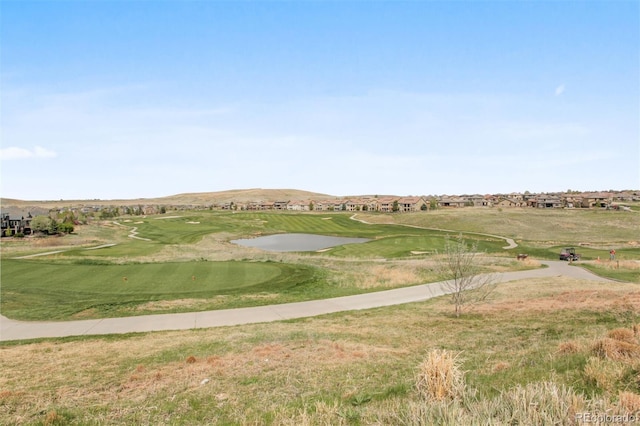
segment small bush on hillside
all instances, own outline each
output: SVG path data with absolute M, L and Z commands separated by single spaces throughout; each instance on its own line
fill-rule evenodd
M 636 344 L 638 343 L 635 335 L 634 330 L 625 328 L 619 328 L 611 330 L 607 333 L 607 337 L 616 340 L 632 344 Z
M 458 359 L 458 355 L 449 351 L 436 349 L 430 352 L 426 359 L 419 366 L 417 375 L 416 384 L 417 390 L 424 401 L 442 401 L 458 399 L 462 394 L 464 390 L 464 374 L 460 367 L 462 362 Z
M 577 343 L 573 341 L 568 341 L 566 342 L 561 342 L 558 347 L 557 353 L 564 355 L 573 354 L 578 353 L 580 350 L 580 345 Z
M 608 359 L 604 359 L 597 357 L 591 357 L 588 360 L 584 368 L 584 377 L 587 382 L 606 392 L 613 392 L 625 374 L 626 367 L 622 363 Z
M 604 338 L 595 342 L 592 348 L 592 353 L 601 359 L 620 360 L 631 360 L 640 358 L 640 345 L 610 338 Z

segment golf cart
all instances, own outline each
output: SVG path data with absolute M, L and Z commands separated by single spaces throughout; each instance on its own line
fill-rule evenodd
M 580 260 L 581 255 L 576 253 L 575 248 L 571 247 L 572 248 L 563 248 L 559 256 L 559 260 L 568 261 L 576 261 Z

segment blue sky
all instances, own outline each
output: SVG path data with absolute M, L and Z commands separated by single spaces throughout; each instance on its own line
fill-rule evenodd
M 2 197 L 26 199 L 104 199 L 149 197 L 244 188 L 293 188 L 338 195 L 371 194 L 414 195 L 579 190 L 640 189 L 640 3 L 636 1 L 461 2 L 335 1 L 331 2 L 99 1 L 5 1 L 0 2 L 0 117 Z

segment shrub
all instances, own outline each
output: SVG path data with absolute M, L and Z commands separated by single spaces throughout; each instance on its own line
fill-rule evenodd
M 464 373 L 460 370 L 461 363 L 457 355 L 449 351 L 436 349 L 431 351 L 427 357 L 419 366 L 416 381 L 416 385 L 419 395 L 426 401 L 441 401 L 458 399 L 462 394 L 464 390 Z
M 577 342 L 569 341 L 567 342 L 563 342 L 559 344 L 557 352 L 564 355 L 569 354 L 574 354 L 579 352 L 580 348 L 580 347 Z
M 598 357 L 603 359 L 618 360 L 627 360 L 640 358 L 640 345 L 610 338 L 604 338 L 597 341 L 592 348 L 592 353 Z
M 606 334 L 610 338 L 616 340 L 633 344 L 636 344 L 637 342 L 636 338 L 632 329 L 622 328 L 619 328 L 611 330 Z
M 622 363 L 596 357 L 590 357 L 584 368 L 584 375 L 586 380 L 596 386 L 601 390 L 610 392 L 613 391 L 624 375 L 626 368 Z

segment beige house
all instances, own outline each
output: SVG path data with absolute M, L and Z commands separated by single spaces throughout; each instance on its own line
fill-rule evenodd
M 403 212 L 417 212 L 425 210 L 428 210 L 429 206 L 428 202 L 422 197 L 404 197 L 397 200 L 398 204 L 398 211 Z
M 438 206 L 441 207 L 454 207 L 458 208 L 461 207 L 465 207 L 468 201 L 467 199 L 460 197 L 451 197 L 445 196 L 438 199 Z
M 292 201 L 287 204 L 286 209 L 290 211 L 310 211 L 310 205 L 313 201 L 305 200 L 300 200 L 298 201 Z
M 513 198 L 502 197 L 493 205 L 496 207 L 521 207 L 526 206 L 526 204 L 524 200 L 513 199 Z

